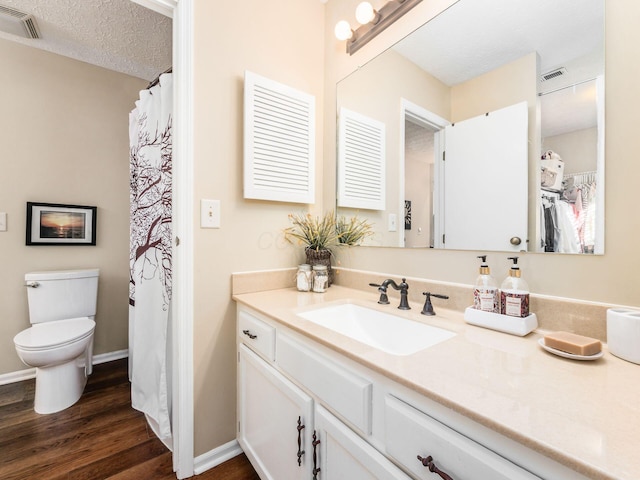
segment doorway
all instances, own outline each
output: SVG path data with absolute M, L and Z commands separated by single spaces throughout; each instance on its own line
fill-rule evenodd
M 436 241 L 435 237 L 438 227 L 433 223 L 437 221 L 436 213 L 438 208 L 440 187 L 437 180 L 440 168 L 438 160 L 443 150 L 443 130 L 450 123 L 443 118 L 405 99 L 401 99 L 400 166 L 400 203 L 404 208 L 400 218 L 404 218 L 404 229 L 400 229 L 402 233 L 400 245 L 409 248 L 433 248 Z
M 193 239 L 193 201 L 191 193 L 193 182 L 193 117 L 194 109 L 193 94 L 193 27 L 195 15 L 193 2 L 185 0 L 131 0 L 173 19 L 173 65 L 174 87 L 173 130 L 173 231 L 173 274 L 171 319 L 172 329 L 172 350 L 171 355 L 173 367 L 172 395 L 173 467 L 178 479 L 194 476 L 194 414 L 193 369 Z
M 434 150 L 435 136 L 439 130 L 434 126 L 416 122 L 409 118 L 405 118 L 405 150 L 405 185 L 404 246 L 410 248 L 420 248 L 433 247 L 434 238 L 433 229 L 433 203 L 435 150 Z

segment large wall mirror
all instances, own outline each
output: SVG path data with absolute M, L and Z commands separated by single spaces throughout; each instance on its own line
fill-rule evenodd
M 337 84 L 338 135 L 337 212 L 369 219 L 376 232 L 367 245 L 399 247 L 596 254 L 604 252 L 604 0 L 461 0 Z

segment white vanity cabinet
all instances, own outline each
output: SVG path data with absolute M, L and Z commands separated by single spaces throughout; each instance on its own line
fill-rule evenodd
M 262 480 L 368 480 L 437 480 L 450 478 L 454 480 L 557 480 L 587 480 L 583 476 L 520 444 L 509 439 L 361 364 L 257 312 L 243 304 L 238 304 L 238 440 Z
M 282 363 L 268 361 L 272 351 L 272 333 L 268 325 L 254 313 L 240 308 L 238 318 L 238 441 L 262 480 L 293 480 L 297 479 L 322 480 L 356 479 L 361 480 L 411 480 L 408 476 L 320 404 L 323 403 L 341 413 L 360 431 L 371 431 L 371 382 L 342 368 L 285 335 L 278 337 Z M 295 382 L 313 394 L 313 398 L 280 372 L 291 375 Z

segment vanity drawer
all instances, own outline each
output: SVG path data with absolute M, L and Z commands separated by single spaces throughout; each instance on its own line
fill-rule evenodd
M 260 354 L 266 359 L 270 361 L 275 361 L 275 328 L 245 310 L 239 310 L 237 319 L 238 335 L 240 341 L 256 352 Z
M 426 414 L 392 396 L 388 395 L 385 399 L 385 444 L 387 453 L 420 479 L 432 479 L 435 475 L 416 458 L 431 456 L 434 465 L 455 480 L 489 479 L 494 480 L 539 480 L 541 479 L 469 438 L 455 431 Z
M 372 398 L 372 382 L 350 371 L 343 366 L 332 361 L 322 354 L 311 349 L 290 337 L 278 334 L 277 339 L 277 365 L 297 382 L 306 388 L 337 413 L 366 435 L 371 434 Z

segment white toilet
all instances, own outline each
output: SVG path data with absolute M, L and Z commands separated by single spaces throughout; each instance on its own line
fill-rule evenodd
M 99 270 L 93 269 L 26 273 L 25 278 L 28 294 L 29 312 L 31 327 L 17 334 L 13 339 L 19 357 L 27 365 L 36 368 L 36 380 L 34 408 L 37 413 L 46 414 L 57 412 L 67 408 L 77 402 L 82 394 L 88 376 L 92 371 L 92 357 Z

